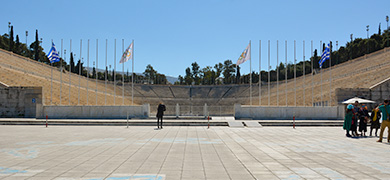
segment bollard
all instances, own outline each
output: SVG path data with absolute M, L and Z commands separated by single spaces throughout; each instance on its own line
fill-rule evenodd
M 210 118 L 208 114 L 208 130 L 210 127 L 210 122 L 209 124 L 210 120 L 209 122 Z
M 128 122 L 129 124 L 129 115 L 127 110 L 127 129 L 129 125 Z
M 293 117 L 293 127 L 295 130 L 295 114 Z
M 48 115 L 46 115 L 46 129 L 48 126 Z

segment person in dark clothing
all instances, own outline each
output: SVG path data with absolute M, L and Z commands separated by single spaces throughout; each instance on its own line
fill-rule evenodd
M 367 106 L 363 105 L 359 111 L 358 114 L 360 115 L 358 115 L 360 120 L 359 123 L 359 131 L 361 132 L 361 136 L 366 136 L 367 128 L 367 124 L 369 116 L 367 108 Z
M 357 133 L 358 121 L 358 114 L 360 109 L 359 106 L 359 102 L 357 101 L 355 101 L 353 111 L 352 110 L 353 114 L 351 126 L 352 136 L 356 137 L 360 135 Z
M 162 130 L 163 119 L 164 111 L 166 111 L 166 108 L 164 104 L 160 103 L 158 106 L 157 111 L 156 118 L 157 116 L 157 128 L 161 128 Z
M 375 136 L 377 136 L 377 132 L 381 125 L 380 122 L 381 114 L 379 110 L 375 109 L 373 109 L 371 115 L 371 123 L 370 132 L 370 136 L 372 136 L 372 130 L 375 129 Z

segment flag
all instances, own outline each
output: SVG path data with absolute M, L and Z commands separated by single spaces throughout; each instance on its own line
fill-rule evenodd
M 243 63 L 251 58 L 250 55 L 250 43 L 242 53 L 237 61 L 236 65 L 239 65 Z
M 52 47 L 49 52 L 47 56 L 50 61 L 50 63 L 52 63 L 59 62 L 60 60 L 58 53 L 58 51 L 57 51 L 55 46 L 53 42 L 52 44 Z
M 322 54 L 321 58 L 319 62 L 319 67 L 322 68 L 322 64 L 327 60 L 330 58 L 330 50 L 329 45 L 330 47 L 329 43 Z
M 127 48 L 123 54 L 121 59 L 119 63 L 121 64 L 126 62 L 131 59 L 132 59 L 133 55 L 133 41 L 128 48 Z

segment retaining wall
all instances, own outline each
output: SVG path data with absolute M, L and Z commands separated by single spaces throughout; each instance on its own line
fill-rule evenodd
M 6 88 L 0 87 L 0 117 L 14 118 L 16 117 L 21 118 L 19 117 L 30 118 L 36 118 L 36 113 L 42 110 L 42 87 L 4 87 Z
M 43 109 L 41 113 L 37 114 L 37 118 L 46 118 L 46 114 L 50 119 L 126 119 L 129 112 L 129 118 L 148 118 L 150 113 L 150 108 L 149 104 L 145 104 L 140 106 L 43 106 Z
M 308 120 L 331 120 L 344 119 L 344 106 L 329 106 L 317 107 L 319 106 L 311 107 L 280 107 L 258 106 L 243 106 L 239 104 L 235 104 L 234 108 L 235 110 L 235 119 L 243 119 L 264 120 L 287 119 L 291 120 L 295 114 L 295 119 Z

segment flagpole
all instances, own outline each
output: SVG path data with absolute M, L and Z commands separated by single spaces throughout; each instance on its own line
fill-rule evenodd
M 132 48 L 132 105 L 134 105 L 133 101 L 134 93 L 134 45 L 135 47 L 134 42 L 134 40 L 132 40 L 133 47 Z
M 89 49 L 90 45 L 89 47 L 90 43 L 90 41 L 88 38 L 88 43 L 87 58 L 87 105 L 89 105 L 89 101 L 88 103 L 89 97 L 89 84 L 88 86 L 89 78 Z
M 297 106 L 296 95 L 296 40 L 294 40 L 294 95 L 295 93 L 294 102 L 295 106 Z
M 321 106 L 323 106 L 322 91 L 322 65 L 320 68 L 320 72 L 321 76 L 320 74 L 321 78 Z M 321 55 L 323 52 L 322 45 L 322 41 L 320 41 L 320 45 Z
M 261 40 L 259 40 L 259 106 L 261 106 L 261 86 L 262 82 L 261 73 Z
M 314 74 L 313 69 L 313 63 L 314 59 L 311 59 L 311 79 L 312 83 L 311 81 L 312 89 L 312 106 L 314 106 L 314 92 L 313 77 L 313 72 Z M 313 55 L 313 40 L 311 40 L 311 57 L 314 58 Z
M 124 105 L 124 74 L 125 76 L 124 71 L 124 63 L 122 63 L 122 105 Z M 124 39 L 122 39 L 122 52 L 124 52 Z
M 72 71 L 71 67 L 71 63 L 69 63 L 69 95 L 68 104 L 71 105 L 70 103 L 71 93 L 71 69 Z M 70 55 L 72 56 L 70 59 L 71 61 L 71 58 L 73 58 L 72 49 L 72 39 L 70 39 Z
M 62 92 L 62 61 L 64 60 L 61 60 L 61 64 L 60 67 L 61 65 L 60 70 L 61 70 L 60 77 L 61 81 L 60 88 L 60 105 L 61 107 L 61 102 L 62 98 L 61 100 Z M 65 59 L 66 57 L 65 55 L 64 57 L 63 51 L 63 47 L 62 49 L 63 45 L 62 47 L 63 43 L 63 39 L 61 39 L 61 57 L 62 55 Z
M 279 50 L 278 39 L 277 41 L 277 67 L 276 65 L 277 69 L 277 106 L 279 106 Z
M 80 102 L 80 87 L 81 73 L 82 75 L 81 70 L 81 65 L 82 61 L 81 63 L 82 51 L 82 39 L 80 39 L 80 53 L 79 58 L 80 56 L 79 61 L 79 83 L 78 98 L 78 106 Z
M 95 101 L 97 106 L 98 102 L 97 97 L 98 97 L 97 92 L 98 94 L 98 83 L 97 85 L 98 81 L 97 83 L 98 77 L 98 39 L 96 39 L 96 66 L 95 70 L 96 68 L 95 72 L 96 76 L 96 81 L 95 79 L 96 83 L 96 87 L 95 92 L 96 99 Z
M 270 106 L 270 40 L 268 40 L 268 106 Z
M 51 60 L 50 59 L 51 69 L 51 92 L 50 101 L 50 105 L 52 105 L 52 91 L 53 77 L 53 64 Z M 52 42 L 53 45 L 53 40 L 51 40 Z
M 249 46 L 250 50 L 249 48 L 250 55 L 249 53 L 250 61 L 250 104 L 252 107 L 252 76 L 251 61 L 251 41 L 249 41 L 249 45 L 250 47 Z
M 287 81 L 288 83 L 287 76 L 288 71 L 287 69 L 288 65 L 287 67 L 287 40 L 285 40 L 285 85 L 286 83 L 285 88 L 285 94 L 286 100 L 285 98 L 286 104 L 287 107 L 288 105 L 288 101 L 287 97 L 288 99 L 287 92 Z
M 305 104 L 305 41 L 303 41 L 303 106 L 307 106 Z
M 114 39 L 114 106 L 116 103 L 116 39 Z
M 105 59 L 105 105 L 107 105 L 107 72 L 108 74 L 107 69 L 107 45 L 108 41 L 106 38 L 106 44 Z
M 332 78 L 331 63 L 331 59 L 332 47 L 332 43 L 330 40 L 329 51 L 330 51 L 329 58 L 329 63 L 330 79 L 330 99 L 329 97 L 330 101 L 329 106 L 331 106 L 332 102 Z

